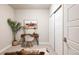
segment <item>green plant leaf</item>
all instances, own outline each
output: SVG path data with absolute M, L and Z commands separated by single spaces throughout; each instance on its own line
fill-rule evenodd
M 7 18 L 7 21 L 12 30 L 12 32 L 17 33 L 21 28 L 21 24 L 19 22 L 13 21 L 9 18 L 8 20 Z

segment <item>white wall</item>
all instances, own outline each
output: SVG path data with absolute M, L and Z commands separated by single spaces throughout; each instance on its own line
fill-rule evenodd
M 10 18 L 14 20 L 14 12 L 13 8 L 12 8 L 8 5 L 4 4 L 6 5 L 0 5 L 0 53 L 2 50 L 3 49 L 9 45 L 11 45 L 12 41 L 12 32 L 8 24 L 7 23 L 7 18 Z
M 49 26 L 48 28 L 49 22 L 49 10 L 47 9 L 16 9 L 15 13 L 15 17 L 17 21 L 22 23 L 23 25 L 23 20 L 25 19 L 27 19 L 25 20 L 30 19 L 38 21 L 38 31 L 37 31 L 39 35 L 39 40 L 41 43 L 45 43 L 49 42 L 49 41 L 48 35 L 49 36 L 48 32 L 49 34 L 48 30 Z M 23 32 L 17 32 L 19 33 L 18 37 L 20 38 L 20 34 Z

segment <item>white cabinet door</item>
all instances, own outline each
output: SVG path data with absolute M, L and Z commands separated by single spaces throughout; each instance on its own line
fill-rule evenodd
M 55 46 L 54 42 L 55 44 L 54 39 L 54 32 L 55 34 L 54 28 L 55 30 L 54 25 L 54 15 L 52 15 L 49 20 L 49 40 L 51 47 L 52 45 L 53 52 L 54 50 L 54 44 Z
M 55 52 L 58 54 L 62 54 L 63 52 L 63 46 L 62 48 L 63 45 L 63 41 L 62 43 L 63 37 L 63 13 L 62 6 L 55 14 Z
M 64 43 L 64 54 L 73 54 L 74 55 L 75 54 L 79 54 L 79 5 L 77 4 L 75 5 L 64 5 L 64 20 L 65 22 L 64 23 L 66 22 L 66 24 L 64 24 L 64 36 L 65 38 L 66 36 L 67 42 Z M 66 49 L 65 50 L 65 48 L 66 48 Z M 67 52 L 68 53 L 66 53 L 66 52 Z

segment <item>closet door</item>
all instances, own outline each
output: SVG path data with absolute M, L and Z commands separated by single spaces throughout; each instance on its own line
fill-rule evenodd
M 63 13 L 62 6 L 55 12 L 54 16 L 55 14 L 55 50 L 56 54 L 62 54 L 63 52 L 63 46 L 62 48 L 63 44 L 63 41 L 62 43 L 63 37 Z
M 49 24 L 49 39 L 50 45 L 51 45 L 54 52 L 55 48 L 55 45 L 54 42 L 55 44 L 54 39 L 54 32 L 55 34 L 54 28 L 55 30 L 54 25 L 54 15 L 52 15 L 51 17 L 50 15 Z
M 64 46 L 64 53 L 65 51 L 66 53 L 65 48 L 67 48 L 67 54 L 76 54 L 74 55 L 79 54 L 79 5 L 78 4 L 76 5 L 71 5 L 68 9 L 67 7 L 67 11 L 63 13 L 67 13 L 67 29 L 63 29 L 66 30 L 67 30 L 67 34 L 66 38 L 67 42 L 66 43 L 65 42 L 66 46 Z M 66 17 L 65 15 L 64 17 Z M 64 20 L 66 20 L 65 18 Z M 68 5 L 67 4 L 67 6 L 68 6 Z M 66 8 L 66 7 L 65 6 L 65 8 Z

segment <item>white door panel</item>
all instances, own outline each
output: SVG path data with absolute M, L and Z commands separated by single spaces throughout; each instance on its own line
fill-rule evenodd
M 63 32 L 63 24 L 62 15 L 63 17 L 62 12 L 62 6 L 55 14 L 55 52 L 58 54 L 62 54 L 62 44 Z
M 68 10 L 69 14 L 68 18 L 69 16 L 69 21 L 73 20 L 76 21 L 74 20 L 79 20 L 79 11 L 78 13 L 79 9 L 79 5 L 78 4 L 76 5 L 72 5 Z
M 65 22 L 68 24 L 64 25 L 66 24 L 63 25 L 68 27 L 66 27 L 67 29 L 64 28 L 64 32 L 65 34 L 65 30 L 68 30 L 66 32 L 67 34 L 66 35 L 64 34 L 65 35 L 63 36 L 67 38 L 67 42 L 65 43 L 64 48 L 65 48 L 66 46 L 67 48 L 67 53 L 70 54 L 74 55 L 77 54 L 75 55 L 79 54 L 79 11 L 78 13 L 79 9 L 79 5 L 78 4 L 76 5 L 71 5 L 71 7 L 67 8 L 68 7 L 64 7 L 65 11 L 64 9 L 64 20 L 68 20 Z M 64 53 L 65 53 L 65 49 L 64 49 Z M 68 6 L 67 4 L 66 6 Z
M 71 55 L 79 55 L 79 51 L 70 46 L 68 49 L 68 54 Z
M 77 50 L 79 50 L 79 44 L 73 41 L 69 40 L 68 42 L 68 46 L 71 46 Z
M 73 26 L 78 27 L 79 27 L 79 20 L 75 20 L 77 21 L 69 21 L 69 26 L 73 27 L 71 26 L 75 27 Z
M 52 15 L 49 20 L 49 41 L 51 46 L 52 46 L 54 52 L 54 42 L 55 44 L 54 39 L 54 15 Z
M 79 44 L 79 27 L 69 27 L 69 31 L 68 36 L 69 34 L 69 40 L 71 40 L 75 42 L 78 42 Z

